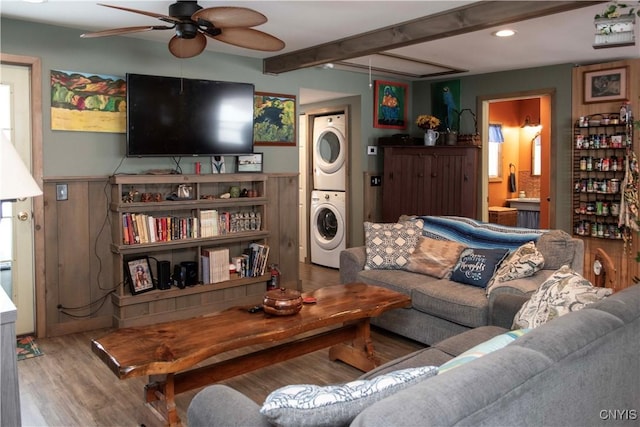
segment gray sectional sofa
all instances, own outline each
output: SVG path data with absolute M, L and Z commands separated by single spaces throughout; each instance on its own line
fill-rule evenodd
M 489 296 L 482 288 L 399 269 L 365 269 L 366 253 L 365 246 L 350 248 L 340 252 L 340 283 L 360 282 L 385 287 L 409 295 L 413 301 L 410 308 L 392 310 L 372 320 L 373 324 L 425 344 L 430 345 L 473 328 L 489 325 L 511 326 L 512 316 L 505 315 L 501 307 L 515 297 L 520 304 L 529 296 L 555 271 L 566 264 L 579 274 L 583 274 L 584 243 L 560 230 L 531 230 L 485 223 L 466 218 L 417 216 L 424 222 L 424 235 L 432 238 L 458 241 L 470 247 L 515 249 L 527 241 L 534 241 L 545 261 L 543 269 L 532 276 L 503 283 L 495 287 Z
M 566 314 L 532 330 L 504 347 L 455 368 L 419 382 L 366 407 L 349 424 L 354 427 L 395 426 L 517 426 L 522 425 L 547 426 L 637 425 L 640 418 L 640 309 L 640 285 L 637 284 L 576 312 Z M 225 385 L 214 385 L 204 389 L 195 396 L 188 409 L 188 423 L 189 427 L 210 426 L 270 426 L 269 422 L 259 411 L 260 405 Z M 364 380 L 389 371 L 418 366 L 439 366 L 473 346 L 505 332 L 501 327 L 483 326 L 447 339 L 433 346 L 392 361 L 364 375 Z

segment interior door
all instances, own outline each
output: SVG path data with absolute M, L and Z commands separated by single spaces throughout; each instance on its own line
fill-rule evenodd
M 3 287 L 8 290 L 17 310 L 16 333 L 21 335 L 35 332 L 35 319 L 34 252 L 33 209 L 32 198 L 12 203 L 4 203 L 0 229 L 0 239 L 3 257 L 1 278 Z M 2 64 L 0 71 L 0 130 L 13 144 L 27 167 L 31 169 L 31 142 L 30 71 L 28 67 Z

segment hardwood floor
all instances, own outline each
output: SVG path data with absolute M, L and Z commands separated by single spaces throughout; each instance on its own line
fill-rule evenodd
M 109 330 L 98 330 L 89 332 L 37 340 L 45 356 L 18 361 L 23 426 L 135 426 L 140 424 L 138 413 L 143 404 L 143 391 L 147 378 L 120 380 L 90 351 L 90 339 L 104 335 Z M 331 362 L 325 349 L 224 381 L 228 385 L 245 394 L 258 403 L 262 402 L 272 390 L 288 384 L 303 383 L 326 384 L 337 383 L 355 379 L 362 373 L 358 370 L 340 362 Z M 423 345 L 379 329 L 373 329 L 373 337 L 377 353 L 383 360 L 390 360 L 423 347 Z M 308 264 L 299 264 L 303 291 L 309 291 L 320 287 L 339 283 L 339 271 Z M 186 424 L 186 409 L 198 389 L 178 395 L 176 401 L 179 416 Z

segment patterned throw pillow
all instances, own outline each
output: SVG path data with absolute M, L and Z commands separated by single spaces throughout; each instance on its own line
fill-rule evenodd
M 307 426 L 328 427 L 347 425 L 365 408 L 382 399 L 414 384 L 437 374 L 438 368 L 434 366 L 404 369 L 381 375 L 369 380 L 357 380 L 341 385 L 326 386 L 322 387 L 314 385 L 289 385 L 272 392 L 266 399 L 260 411 L 267 418 L 270 423 L 280 426 L 303 427 Z
M 530 331 L 530 329 L 520 329 L 507 332 L 503 334 L 494 337 L 480 344 L 479 344 L 464 352 L 440 366 L 438 373 L 438 375 L 467 363 L 504 347 L 519 337 Z
M 459 258 L 460 254 L 467 246 L 458 242 L 434 239 L 425 237 L 420 237 L 414 252 L 410 256 L 405 269 L 409 271 L 428 275 L 439 278 L 448 277 Z
M 531 276 L 542 269 L 545 264 L 545 260 L 541 253 L 538 251 L 534 242 L 530 242 L 521 246 L 508 257 L 500 266 L 490 281 L 486 289 L 487 295 L 500 283 Z
M 366 257 L 365 270 L 374 269 L 402 269 L 407 263 L 410 255 L 415 249 L 418 239 L 421 235 L 423 224 L 423 220 L 414 220 L 396 223 L 376 223 L 364 222 Z
M 525 328 L 535 328 L 555 318 L 574 311 L 578 311 L 588 305 L 598 301 L 611 294 L 613 289 L 595 287 L 586 279 L 565 265 L 555 272 L 535 291 L 531 297 L 520 309 L 514 318 L 512 329 Z
M 507 249 L 487 249 L 470 248 L 463 250 L 455 267 L 451 276 L 451 280 L 470 285 L 485 288 L 499 266 L 501 262 L 505 259 L 509 252 Z

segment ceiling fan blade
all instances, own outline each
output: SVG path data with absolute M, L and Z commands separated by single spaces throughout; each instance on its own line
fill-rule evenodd
M 134 27 L 129 27 L 114 29 L 100 31 L 88 33 L 81 34 L 81 38 L 90 38 L 108 36 L 119 35 L 140 32 L 144 32 L 154 30 L 160 30 L 173 29 L 175 26 L 138 26 Z
M 261 31 L 250 28 L 225 28 L 221 34 L 211 37 L 217 40 L 233 45 L 254 50 L 269 51 L 277 51 L 284 48 L 285 44 L 282 40 Z
M 98 3 L 98 5 L 102 6 L 121 10 L 135 13 L 151 17 L 160 19 L 164 21 L 172 23 L 176 23 L 181 22 L 180 20 L 170 16 L 147 11 L 144 11 L 130 8 L 119 6 L 103 4 Z
M 174 35 L 169 42 L 169 50 L 176 58 L 190 58 L 198 55 L 206 48 L 207 40 L 203 34 L 198 32 L 194 38 L 188 39 L 178 37 Z
M 220 28 L 239 27 L 253 27 L 267 22 L 267 17 L 256 11 L 248 8 L 240 7 L 212 7 L 199 10 L 192 15 L 192 19 L 197 22 L 200 18 L 210 22 L 216 27 Z

